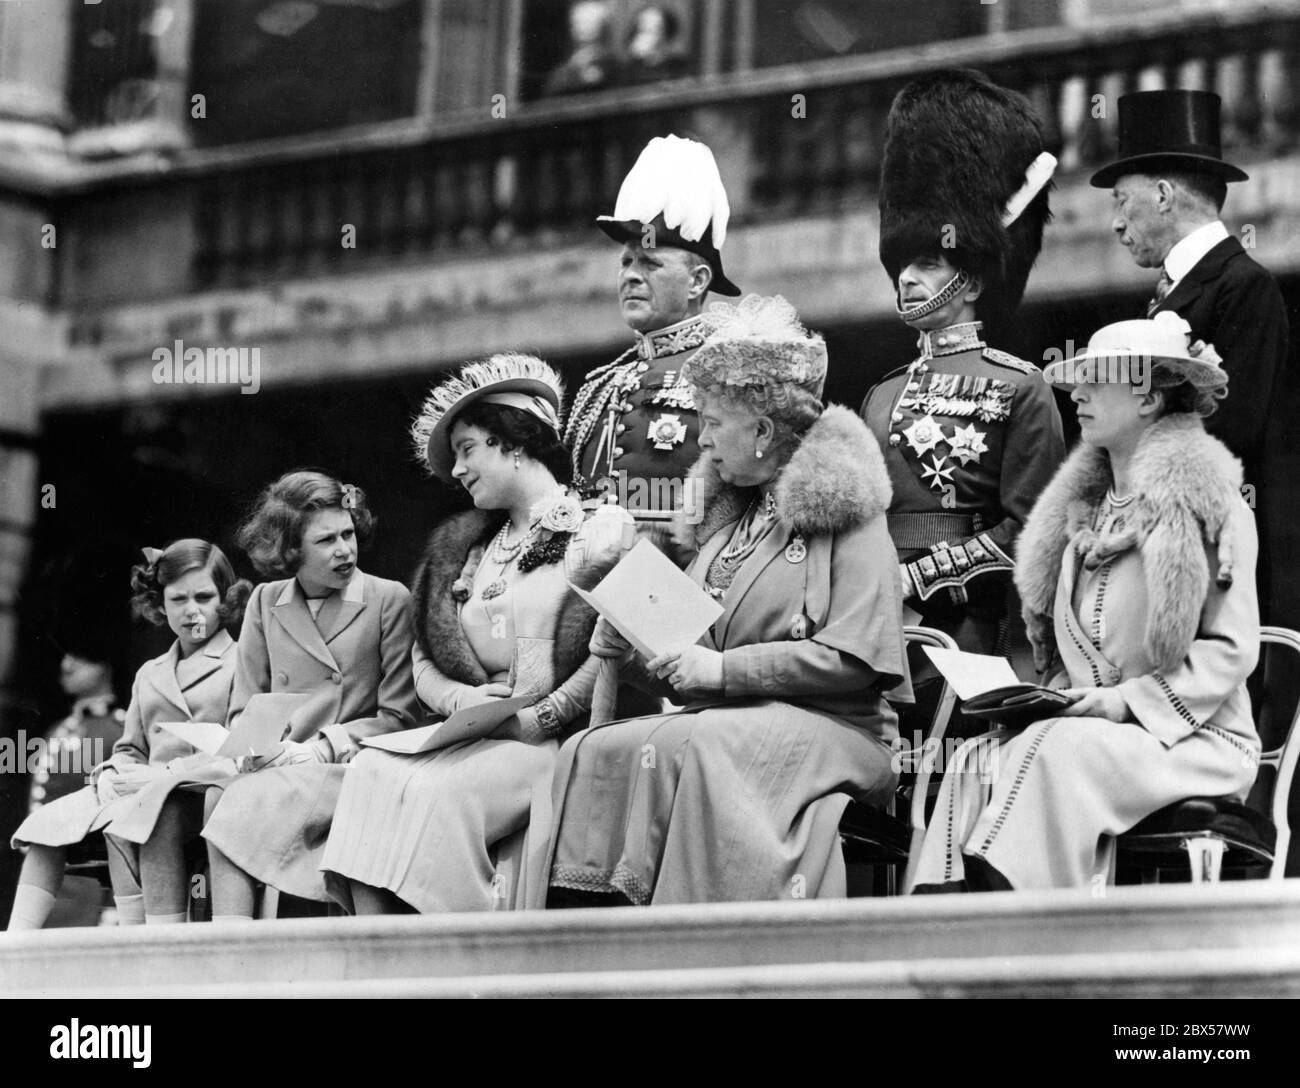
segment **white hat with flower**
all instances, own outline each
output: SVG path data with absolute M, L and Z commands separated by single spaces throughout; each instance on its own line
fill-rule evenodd
M 1043 373 L 1047 381 L 1066 387 L 1087 382 L 1122 380 L 1123 375 L 1140 374 L 1143 367 L 1158 368 L 1201 390 L 1226 392 L 1228 376 L 1213 345 L 1194 339 L 1191 327 L 1185 319 L 1171 311 L 1161 311 L 1152 318 L 1121 321 L 1104 326 L 1092 335 L 1086 349 L 1072 357 L 1046 366 Z

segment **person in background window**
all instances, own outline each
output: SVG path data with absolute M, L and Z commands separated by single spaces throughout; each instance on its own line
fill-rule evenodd
M 625 56 L 619 71 L 619 82 L 623 84 L 638 84 L 682 77 L 688 73 L 688 60 L 682 47 L 681 36 L 681 20 L 675 11 L 661 5 L 649 5 L 639 10 L 633 20 L 625 45 Z
M 569 10 L 569 29 L 571 41 L 570 56 L 548 76 L 543 91 L 546 96 L 569 94 L 598 90 L 608 85 L 613 73 L 615 58 L 609 44 L 610 32 L 610 14 L 608 6 L 603 0 L 579 0 Z

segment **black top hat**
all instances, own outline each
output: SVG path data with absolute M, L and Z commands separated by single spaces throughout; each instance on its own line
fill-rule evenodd
M 641 245 L 646 236 L 646 227 L 653 228 L 654 247 L 678 248 L 697 254 L 708 263 L 713 273 L 709 289 L 718 294 L 735 297 L 741 295 L 741 290 L 727 278 L 723 270 L 720 251 L 711 243 L 712 230 L 706 230 L 701 239 L 693 241 L 685 238 L 678 229 L 668 228 L 661 213 L 648 224 L 633 219 L 619 220 L 608 217 L 599 217 L 597 224 L 603 232 L 615 241 L 626 244 Z
M 1090 180 L 1093 187 L 1110 188 L 1124 174 L 1156 172 L 1162 169 L 1181 169 L 1210 173 L 1230 182 L 1248 180 L 1248 174 L 1222 159 L 1220 135 L 1220 96 L 1211 92 L 1192 90 L 1162 90 L 1133 93 L 1118 99 L 1119 159 L 1093 174 Z

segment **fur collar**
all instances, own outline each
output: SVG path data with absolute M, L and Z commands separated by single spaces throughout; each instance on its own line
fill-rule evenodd
M 811 427 L 781 473 L 775 494 L 780 517 L 806 536 L 841 533 L 886 512 L 893 493 L 879 445 L 859 415 L 844 407 L 831 404 Z M 753 498 L 753 488 L 738 488 L 723 482 L 706 453 L 693 466 L 684 489 L 685 504 L 675 518 L 674 535 L 678 543 L 693 550 L 719 530 L 740 518 Z
M 1092 569 L 1111 556 L 1139 547 L 1148 584 L 1147 642 L 1156 668 L 1167 672 L 1183 660 L 1196 634 L 1210 576 L 1205 545 L 1218 547 L 1217 583 L 1226 587 L 1232 580 L 1232 542 L 1227 529 L 1235 504 L 1241 502 L 1242 465 L 1221 442 L 1207 434 L 1199 417 L 1180 413 L 1159 420 L 1144 433 L 1134 458 L 1132 476 L 1134 499 L 1121 532 L 1100 538 L 1092 529 L 1096 512 L 1113 483 L 1107 454 L 1083 443 L 1068 458 L 1037 502 L 1018 541 L 1015 579 L 1037 664 L 1045 667 L 1054 646 L 1052 615 L 1065 547 L 1078 533 L 1085 564 Z
M 464 635 L 452 591 L 453 583 L 462 576 L 469 580 L 477 568 L 494 533 L 501 527 L 504 514 L 472 510 L 451 516 L 438 525 L 431 534 L 423 558 L 415 574 L 413 593 L 415 636 L 422 650 L 446 676 L 461 683 L 479 685 L 487 682 L 486 675 Z M 595 624 L 595 613 L 573 592 L 566 595 L 556 623 L 552 658 L 557 684 L 572 675 L 587 658 L 589 641 Z M 595 570 L 593 582 L 604 572 Z M 578 578 L 586 581 L 585 569 Z

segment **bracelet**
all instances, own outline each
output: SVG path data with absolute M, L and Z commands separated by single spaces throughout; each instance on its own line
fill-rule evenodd
M 563 728 L 563 724 L 560 720 L 554 702 L 547 696 L 531 706 L 545 737 L 551 738 L 559 735 Z

